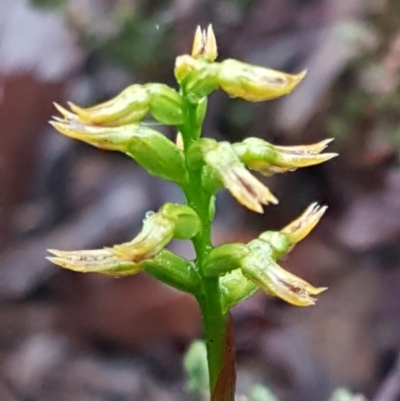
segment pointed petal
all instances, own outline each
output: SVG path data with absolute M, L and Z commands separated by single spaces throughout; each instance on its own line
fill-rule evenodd
M 139 273 L 142 269 L 139 265 L 133 262 L 121 259 L 112 254 L 109 249 L 66 251 L 50 249 L 47 251 L 56 256 L 51 256 L 46 258 L 51 262 L 64 268 L 78 272 L 87 273 L 99 273 L 108 275 L 119 276 L 131 275 Z
M 252 210 L 258 213 L 263 213 L 262 205 L 268 205 L 269 203 L 278 204 L 278 200 L 266 186 L 257 179 L 249 172 L 244 168 L 233 168 L 227 175 L 231 179 L 225 179 L 225 186 L 238 201 L 240 203 Z
M 309 306 L 314 305 L 316 301 L 315 296 L 326 290 L 326 287 L 315 287 L 306 281 L 285 270 L 281 267 L 272 259 L 258 259 L 253 256 L 243 263 L 242 271 L 245 276 L 256 284 L 267 293 L 271 295 L 276 296 L 295 306 Z
M 196 59 L 202 59 L 213 62 L 217 57 L 217 47 L 215 35 L 211 24 L 207 27 L 207 31 L 202 29 L 198 26 L 195 33 L 194 39 L 191 56 Z
M 287 235 L 292 243 L 294 244 L 306 237 L 317 224 L 327 209 L 327 206 L 321 206 L 317 203 L 313 203 L 305 210 L 301 216 L 283 228 L 280 232 Z

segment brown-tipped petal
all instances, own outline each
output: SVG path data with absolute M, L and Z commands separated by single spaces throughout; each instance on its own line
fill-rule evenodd
M 201 143 L 204 145 L 202 151 L 205 162 L 222 184 L 239 202 L 251 210 L 259 213 L 263 213 L 262 204 L 268 204 L 270 203 L 277 204 L 278 200 L 265 185 L 253 176 L 246 168 L 239 159 L 232 145 L 226 142 L 217 142 L 210 140 L 206 140 Z
M 132 138 L 138 128 L 138 124 L 132 124 L 119 127 L 103 127 L 84 124 L 78 121 L 67 120 L 62 122 L 56 121 L 50 121 L 50 124 L 59 132 L 71 138 L 83 141 L 99 148 L 107 150 L 119 150 L 124 151 L 128 143 Z
M 271 192 L 268 187 L 267 187 L 257 179 L 249 172 L 244 168 L 236 168 L 234 167 L 223 177 L 224 181 L 224 185 L 239 202 L 240 203 L 250 209 L 258 213 L 263 213 L 262 204 L 266 205 L 270 203 L 277 204 L 278 200 Z
M 120 276 L 136 274 L 142 270 L 140 266 L 133 262 L 121 259 L 112 254 L 109 249 L 88 250 L 72 251 L 65 251 L 51 249 L 47 250 L 54 255 L 46 258 L 53 263 L 64 268 L 78 272 L 87 273 L 98 273 L 116 276 Z
M 306 281 L 285 270 L 272 260 L 255 260 L 252 258 L 245 262 L 242 271 L 245 276 L 256 284 L 268 294 L 278 297 L 293 305 L 302 307 L 314 305 L 316 301 L 315 296 L 321 293 L 327 289 L 326 287 L 315 287 Z M 249 265 L 252 261 L 253 265 Z
M 306 281 L 285 270 L 277 264 L 269 272 L 268 276 L 270 281 L 268 286 L 264 286 L 260 285 L 266 292 L 276 296 L 295 306 L 310 306 L 314 305 L 316 301 L 315 296 L 321 293 L 327 289 L 326 287 L 315 287 Z
M 217 47 L 215 35 L 211 23 L 206 30 L 202 30 L 199 25 L 196 30 L 193 44 L 191 56 L 197 59 L 203 59 L 209 61 L 214 61 L 217 57 Z
M 283 228 L 280 232 L 287 235 L 291 242 L 294 244 L 306 237 L 317 224 L 327 209 L 327 206 L 321 206 L 317 203 L 314 203 L 309 206 L 301 216 Z

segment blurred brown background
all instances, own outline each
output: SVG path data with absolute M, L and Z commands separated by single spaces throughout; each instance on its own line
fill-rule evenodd
M 223 191 L 219 196 L 214 243 L 250 239 L 266 228 L 280 228 L 314 200 L 331 207 L 319 227 L 284 260 L 284 266 L 317 285 L 330 287 L 314 308 L 296 309 L 260 293 L 233 310 L 238 352 L 239 391 L 245 394 L 256 381 L 266 384 L 284 401 L 327 401 L 336 387 L 346 387 L 375 401 L 400 401 L 400 368 L 395 366 L 400 349 L 400 175 L 398 160 L 400 140 L 400 4 L 399 0 L 75 0 L 0 0 L 0 400 L 49 401 L 77 401 L 184 400 L 181 358 L 191 340 L 202 335 L 198 309 L 193 300 L 143 275 L 119 280 L 68 273 L 45 262 L 46 248 L 73 249 L 99 247 L 127 240 L 136 233 L 146 210 L 155 210 L 165 201 L 182 201 L 178 188 L 150 176 L 121 154 L 106 153 L 64 138 L 46 124 L 53 112 L 52 101 L 89 105 L 110 98 L 132 82 L 166 82 L 174 86 L 173 67 L 175 55 L 189 52 L 195 25 L 213 23 L 219 46 L 220 58 L 230 57 L 290 72 L 308 68 L 308 77 L 292 95 L 273 102 L 252 105 L 219 93 L 212 94 L 204 134 L 218 139 L 239 141 L 247 136 L 258 136 L 278 144 L 302 144 L 332 137 L 336 139 L 330 150 L 339 152 L 341 157 L 323 165 L 268 179 L 268 184 L 282 202 L 267 208 L 262 216 L 246 212 Z M 191 248 L 178 242 L 173 248 L 190 258 Z

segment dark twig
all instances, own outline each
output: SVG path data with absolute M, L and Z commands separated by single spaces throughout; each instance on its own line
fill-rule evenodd
M 376 394 L 372 401 L 396 401 L 400 400 L 400 353 L 398 359 L 392 371 L 384 381 L 382 385 Z

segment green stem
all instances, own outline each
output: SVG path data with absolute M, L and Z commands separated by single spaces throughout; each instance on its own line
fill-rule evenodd
M 192 240 L 196 254 L 196 261 L 203 284 L 203 292 L 197 298 L 201 309 L 204 331 L 204 335 L 207 351 L 207 356 L 209 372 L 210 392 L 212 394 L 218 378 L 223 366 L 223 357 L 225 346 L 225 338 L 227 319 L 227 315 L 223 312 L 221 302 L 221 296 L 218 277 L 206 277 L 203 273 L 203 265 L 206 257 L 212 249 L 211 236 L 212 221 L 210 218 L 210 204 L 214 201 L 212 196 L 208 195 L 202 190 L 201 171 L 192 170 L 187 163 L 189 175 L 189 184 L 184 190 L 187 202 L 198 214 L 200 218 L 202 226 L 199 234 Z M 180 128 L 184 140 L 185 156 L 189 148 L 201 134 L 201 126 L 198 125 L 196 115 L 196 106 L 187 102 L 187 123 Z

